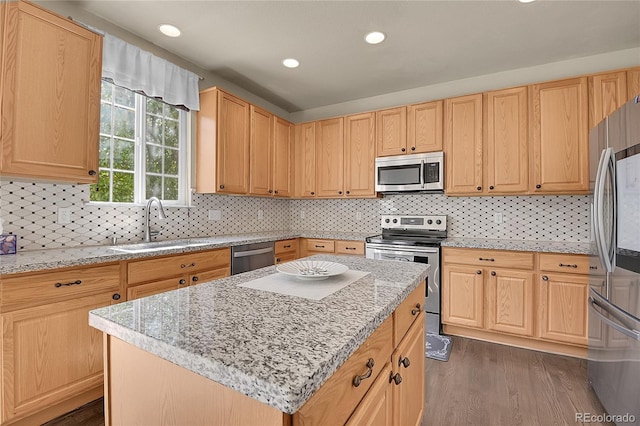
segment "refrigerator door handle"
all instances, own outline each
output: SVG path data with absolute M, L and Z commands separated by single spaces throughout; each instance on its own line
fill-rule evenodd
M 613 157 L 614 153 L 612 148 L 608 148 L 602 151 L 599 163 L 596 179 L 594 194 L 594 202 L 595 238 L 599 256 L 603 265 L 607 272 L 613 272 L 614 267 L 611 252 L 612 248 L 608 247 L 604 239 L 605 234 L 604 213 L 604 192 L 607 175 L 611 172 L 610 179 L 615 179 L 613 164 L 614 160 Z
M 615 322 L 601 313 L 597 308 L 599 308 L 611 315 L 615 317 L 618 315 L 628 319 L 629 321 L 637 322 L 636 318 L 629 317 L 629 315 L 622 311 L 614 305 L 609 302 L 596 292 L 595 290 L 591 289 L 591 294 L 588 300 L 590 305 L 594 308 L 593 312 L 605 323 L 621 333 L 638 341 L 640 341 L 640 331 L 635 329 L 630 328 Z

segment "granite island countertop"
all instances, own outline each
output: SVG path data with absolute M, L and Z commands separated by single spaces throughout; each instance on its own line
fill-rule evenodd
M 245 288 L 237 285 L 277 272 L 275 265 L 223 279 L 90 311 L 89 325 L 128 343 L 289 414 L 294 414 L 426 277 L 429 266 L 417 263 L 387 261 L 383 262 L 363 258 L 316 255 L 313 259 L 335 261 L 352 269 L 371 273 L 319 301 Z
M 504 250 L 519 251 L 556 253 L 575 254 L 596 254 L 596 249 L 594 243 L 576 242 L 558 242 L 522 240 L 494 239 L 470 238 L 447 238 L 441 245 L 445 247 L 475 248 L 480 249 Z

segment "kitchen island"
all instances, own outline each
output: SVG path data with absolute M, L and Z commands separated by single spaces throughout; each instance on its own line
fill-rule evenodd
M 313 256 L 313 259 L 338 262 L 369 274 L 319 301 L 237 286 L 277 272 L 273 266 L 224 279 L 95 310 L 90 313 L 89 323 L 105 335 L 105 409 L 107 424 L 229 424 L 294 424 L 343 423 L 372 409 L 379 415 L 400 417 L 412 412 L 422 416 L 424 345 L 424 315 L 419 305 L 424 302 L 424 282 L 429 266 L 416 263 L 380 261 L 351 257 Z M 376 391 L 386 402 L 379 408 L 368 406 L 365 395 Z M 417 370 L 406 376 L 402 385 L 402 369 L 411 366 Z M 319 285 L 323 282 L 301 282 L 301 286 Z

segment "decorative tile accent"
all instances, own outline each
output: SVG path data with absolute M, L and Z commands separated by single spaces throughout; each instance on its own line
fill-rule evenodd
M 589 207 L 592 196 L 450 197 L 434 194 L 391 195 L 378 199 L 365 199 L 295 200 L 203 194 L 193 194 L 192 207 L 166 207 L 167 218 L 159 222 L 154 205 L 151 225 L 164 227 L 158 240 L 268 231 L 295 230 L 342 233 L 356 233 L 372 235 L 380 232 L 380 215 L 385 214 L 445 214 L 449 217 L 448 228 L 449 236 L 454 237 L 551 241 L 589 242 Z M 31 250 L 89 245 L 106 245 L 115 236 L 119 242 L 138 242 L 142 240 L 144 227 L 143 206 L 89 204 L 89 185 L 80 185 L 32 182 L 4 178 L 0 183 L 0 216 L 3 220 L 4 234 L 18 235 L 18 250 Z M 61 207 L 71 209 L 71 224 L 57 224 L 57 209 Z M 208 210 L 220 210 L 221 217 L 219 221 L 208 220 Z M 492 219 L 497 211 L 503 214 L 503 224 L 495 224 Z

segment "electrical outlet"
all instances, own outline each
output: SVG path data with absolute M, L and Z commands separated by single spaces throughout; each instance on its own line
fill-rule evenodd
M 501 224 L 503 221 L 503 217 L 502 213 L 494 213 L 494 223 L 499 224 Z
M 263 220 L 264 217 L 263 210 L 258 210 L 258 220 Z
M 362 213 L 359 211 L 357 211 L 356 214 L 356 220 L 362 220 Z
M 301 219 L 305 219 L 305 212 L 306 211 L 302 210 L 300 212 L 300 217 Z
M 218 221 L 221 220 L 221 211 L 219 210 L 209 210 L 208 213 L 208 220 Z
M 69 208 L 58 208 L 57 215 L 57 223 L 60 224 L 70 224 L 71 222 L 71 209 Z

